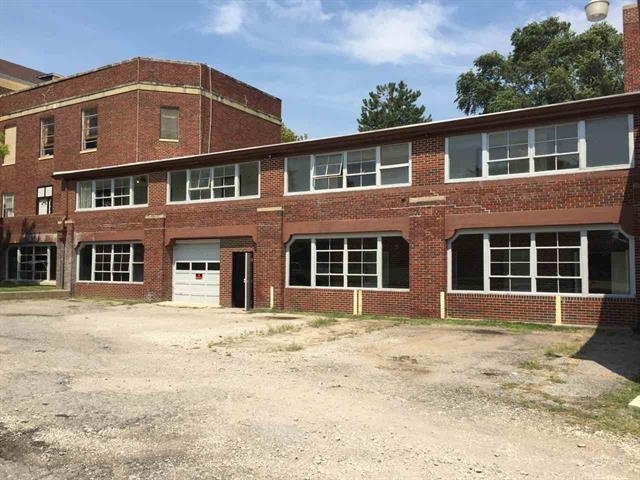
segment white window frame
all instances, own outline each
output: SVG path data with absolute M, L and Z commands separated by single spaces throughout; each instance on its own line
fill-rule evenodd
M 51 274 L 51 256 L 52 249 L 56 249 L 56 246 L 52 244 L 27 244 L 23 245 L 9 245 L 5 254 L 5 278 L 8 280 L 17 282 L 32 283 L 37 282 L 41 284 L 54 283 L 56 279 L 50 280 Z M 20 273 L 20 266 L 22 258 L 22 255 L 27 255 L 22 253 L 22 248 L 30 248 L 41 247 L 46 248 L 47 253 L 47 274 L 46 272 L 47 279 L 43 280 L 32 279 L 22 279 Z M 9 248 L 17 248 L 16 257 L 16 278 L 9 278 Z M 31 260 L 31 263 L 35 264 L 35 261 Z M 32 271 L 35 272 L 35 267 Z
M 135 208 L 141 208 L 148 207 L 148 200 L 149 196 L 148 192 L 149 186 L 148 175 L 134 175 L 136 176 L 122 177 L 118 177 L 107 179 L 90 180 L 80 181 L 76 182 L 76 211 L 84 211 L 120 209 Z M 112 205 L 107 207 L 96 207 L 96 181 L 110 181 L 111 199 Z M 129 205 L 113 205 L 115 199 L 114 188 L 115 181 L 125 179 L 126 177 L 129 181 Z M 134 204 L 134 191 L 135 179 L 139 177 L 147 177 L 147 203 L 141 204 Z M 83 208 L 80 207 L 80 184 L 91 182 L 91 207 Z
M 180 136 L 180 108 L 172 106 L 161 106 L 160 109 L 160 125 L 159 140 L 163 142 L 171 142 L 178 143 Z M 171 138 L 163 137 L 162 132 L 163 131 L 162 124 L 164 118 L 170 119 L 174 118 L 164 114 L 169 112 L 175 112 L 176 130 L 176 138 Z
M 315 289 L 330 290 L 365 290 L 378 291 L 409 292 L 410 288 L 357 287 L 341 286 L 316 286 L 316 240 L 322 239 L 335 238 L 343 239 L 343 270 L 342 274 L 335 274 L 344 276 L 344 285 L 347 285 L 348 267 L 348 254 L 347 239 L 354 238 L 376 238 L 377 242 L 376 259 L 377 270 L 376 268 L 377 284 L 382 286 L 383 278 L 383 261 L 382 238 L 389 237 L 402 237 L 401 232 L 368 233 L 364 232 L 360 233 L 342 234 L 344 233 L 309 235 L 293 235 L 286 246 L 285 255 L 286 270 L 285 275 L 286 279 L 285 284 L 285 288 Z M 311 286 L 297 285 L 290 285 L 290 247 L 295 240 L 311 240 Z
M 90 243 L 82 243 L 77 250 L 76 255 L 76 283 L 89 283 L 112 284 L 136 284 L 140 285 L 144 283 L 144 270 L 143 273 L 143 281 L 133 281 L 134 270 L 133 269 L 134 264 L 140 264 L 144 265 L 144 260 L 136 262 L 134 260 L 134 245 L 142 245 L 144 250 L 144 244 L 141 242 L 92 242 Z M 109 272 L 112 279 L 114 273 L 113 267 L 115 254 L 113 247 L 116 245 L 129 245 L 129 253 L 128 272 L 130 280 L 126 281 L 100 280 L 95 280 L 96 274 L 96 245 L 106 245 L 111 246 L 110 259 L 110 268 Z M 80 280 L 80 257 L 82 248 L 86 248 L 91 247 L 91 280 Z M 114 272 L 116 273 L 124 273 L 122 272 Z M 143 255 L 145 253 L 143 249 Z
M 53 189 L 52 185 L 46 185 L 37 187 L 36 210 L 36 215 L 50 215 L 53 211 Z M 47 213 L 40 213 L 40 202 L 41 198 L 47 200 Z
M 383 145 L 408 144 L 408 162 L 403 164 L 381 165 L 381 146 L 353 149 L 343 151 L 327 152 L 319 154 L 309 154 L 310 161 L 309 178 L 310 189 L 308 191 L 288 192 L 288 163 L 289 157 L 285 158 L 284 173 L 284 195 L 304 195 L 337 192 L 367 190 L 372 189 L 391 188 L 411 186 L 412 178 L 412 142 L 398 142 Z M 371 186 L 347 187 L 347 153 L 375 149 L 376 152 L 376 166 L 375 170 L 376 184 Z M 342 179 L 342 187 L 329 189 L 315 189 L 314 185 L 315 173 L 315 161 L 317 156 L 326 156 L 329 155 L 342 155 L 342 173 L 339 175 Z M 385 184 L 381 184 L 381 172 L 385 170 L 390 170 L 408 167 L 408 182 L 404 183 Z M 338 176 L 321 176 L 320 178 L 334 178 Z
M 551 124 L 541 124 L 528 128 L 529 154 L 529 172 L 512 174 L 488 175 L 488 164 L 495 161 L 489 161 L 488 142 L 488 135 L 500 132 L 482 132 L 482 176 L 463 178 L 450 178 L 449 137 L 445 138 L 445 183 L 455 183 L 500 180 L 511 178 L 522 178 L 552 175 L 574 174 L 585 171 L 607 171 L 634 168 L 634 114 L 627 114 L 628 122 L 628 139 L 629 145 L 628 149 L 629 155 L 628 162 L 615 165 L 592 167 L 587 167 L 586 128 L 586 120 L 555 122 Z M 578 127 L 578 144 L 579 168 L 541 171 L 536 172 L 534 167 L 535 133 L 536 128 L 566 125 L 576 123 Z M 614 114 L 602 118 L 618 116 Z M 518 127 L 512 130 L 524 130 Z
M 620 225 L 612 224 L 606 225 L 578 225 L 574 226 L 530 228 L 526 227 L 481 229 L 467 229 L 457 232 L 447 243 L 447 293 L 458 294 L 475 294 L 537 296 L 585 297 L 592 298 L 636 298 L 635 261 L 635 238 L 623 230 Z M 535 237 L 535 233 L 552 233 L 555 232 L 580 232 L 580 276 L 582 283 L 582 293 L 536 292 L 537 265 Z M 605 294 L 589 293 L 588 245 L 587 231 L 617 230 L 629 240 L 629 294 Z M 529 233 L 531 237 L 530 247 L 531 251 L 530 258 L 530 276 L 532 283 L 531 291 L 526 292 L 494 291 L 490 290 L 489 280 L 490 274 L 490 255 L 489 234 L 507 234 L 509 233 Z M 454 290 L 452 284 L 453 280 L 452 249 L 453 242 L 461 235 L 478 234 L 483 235 L 484 283 L 484 290 Z
M 261 161 L 252 161 L 250 162 L 221 165 L 190 169 L 186 169 L 171 171 L 167 173 L 167 188 L 166 203 L 173 205 L 200 203 L 228 201 L 235 201 L 260 198 L 261 194 Z M 223 187 L 213 187 L 214 169 L 219 168 L 231 167 L 234 166 L 234 196 L 226 197 L 214 198 L 214 190 Z M 255 195 L 250 195 L 240 196 L 240 166 L 248 164 L 257 164 L 258 168 L 258 193 Z M 209 169 L 209 184 L 210 198 L 190 200 L 190 189 L 191 171 L 196 170 L 202 170 Z M 186 200 L 174 201 L 171 200 L 171 177 L 173 172 L 186 171 Z
M 55 151 L 55 120 L 54 116 L 49 116 L 40 119 L 40 154 L 39 159 L 46 159 L 53 158 Z M 53 126 L 54 132 L 51 136 L 52 140 L 51 145 L 52 153 L 45 153 L 45 149 L 47 146 L 45 142 L 48 135 L 45 134 L 45 127 L 49 126 Z
M 11 193 L 2 193 L 2 205 L 1 218 L 10 218 L 15 216 L 15 194 Z M 8 206 L 10 202 L 10 207 Z
M 83 109 L 82 108 L 81 117 L 82 124 L 81 135 L 82 135 L 81 142 L 81 152 L 89 152 L 97 150 L 98 146 L 99 132 L 99 112 L 97 107 L 88 107 Z M 89 118 L 93 118 L 93 117 L 97 118 L 98 123 L 97 124 L 95 137 L 87 138 L 89 127 L 87 122 Z M 94 147 L 87 147 L 87 140 L 94 140 L 95 138 L 96 146 Z M 95 113 L 89 114 L 87 113 L 92 110 L 95 110 Z

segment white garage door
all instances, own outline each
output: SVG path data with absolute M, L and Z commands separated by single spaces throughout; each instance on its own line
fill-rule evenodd
M 219 241 L 207 243 L 190 243 L 176 244 L 173 250 L 173 301 L 182 302 L 204 304 L 219 306 L 220 253 Z

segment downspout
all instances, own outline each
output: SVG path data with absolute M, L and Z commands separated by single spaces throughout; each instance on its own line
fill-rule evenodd
M 211 153 L 211 146 L 212 124 L 212 109 L 213 102 L 212 87 L 212 76 L 211 67 L 208 67 L 209 73 L 209 95 L 210 103 L 209 118 L 208 141 L 208 146 L 207 153 Z

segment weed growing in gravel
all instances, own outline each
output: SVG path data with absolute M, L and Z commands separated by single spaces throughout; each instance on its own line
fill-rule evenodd
M 550 347 L 545 350 L 545 356 L 548 358 L 573 357 L 580 349 L 584 345 L 584 341 L 580 339 L 569 342 L 565 342 L 554 345 Z
M 521 362 L 519 366 L 521 369 L 530 370 L 541 370 L 545 368 L 541 363 L 536 360 L 532 359 Z
M 308 323 L 309 326 L 315 328 L 319 328 L 329 326 L 334 324 L 338 322 L 338 320 L 334 318 L 321 317 L 310 321 Z
M 291 352 L 299 351 L 303 349 L 304 348 L 302 345 L 295 342 L 293 342 L 277 348 L 278 351 Z
M 280 334 L 285 333 L 291 331 L 296 331 L 301 329 L 302 327 L 294 324 L 288 323 L 275 326 L 269 325 L 266 330 L 260 331 L 260 335 L 264 336 L 268 336 Z

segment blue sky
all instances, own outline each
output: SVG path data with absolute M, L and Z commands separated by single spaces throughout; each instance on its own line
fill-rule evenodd
M 454 104 L 456 76 L 470 68 L 475 57 L 493 49 L 508 53 L 510 35 L 514 28 L 553 15 L 569 20 L 579 32 L 588 27 L 582 8 L 586 1 L 520 0 L 509 1 L 435 0 L 378 1 L 316 0 L 101 0 L 83 1 L 61 0 L 2 0 L 2 58 L 41 70 L 67 75 L 137 56 L 143 56 L 203 62 L 281 98 L 285 123 L 299 133 L 306 133 L 312 138 L 356 132 L 362 99 L 379 84 L 403 80 L 412 88 L 422 90 L 421 101 L 435 120 L 462 116 Z M 631 1 L 612 0 L 608 21 L 620 29 L 622 5 Z

